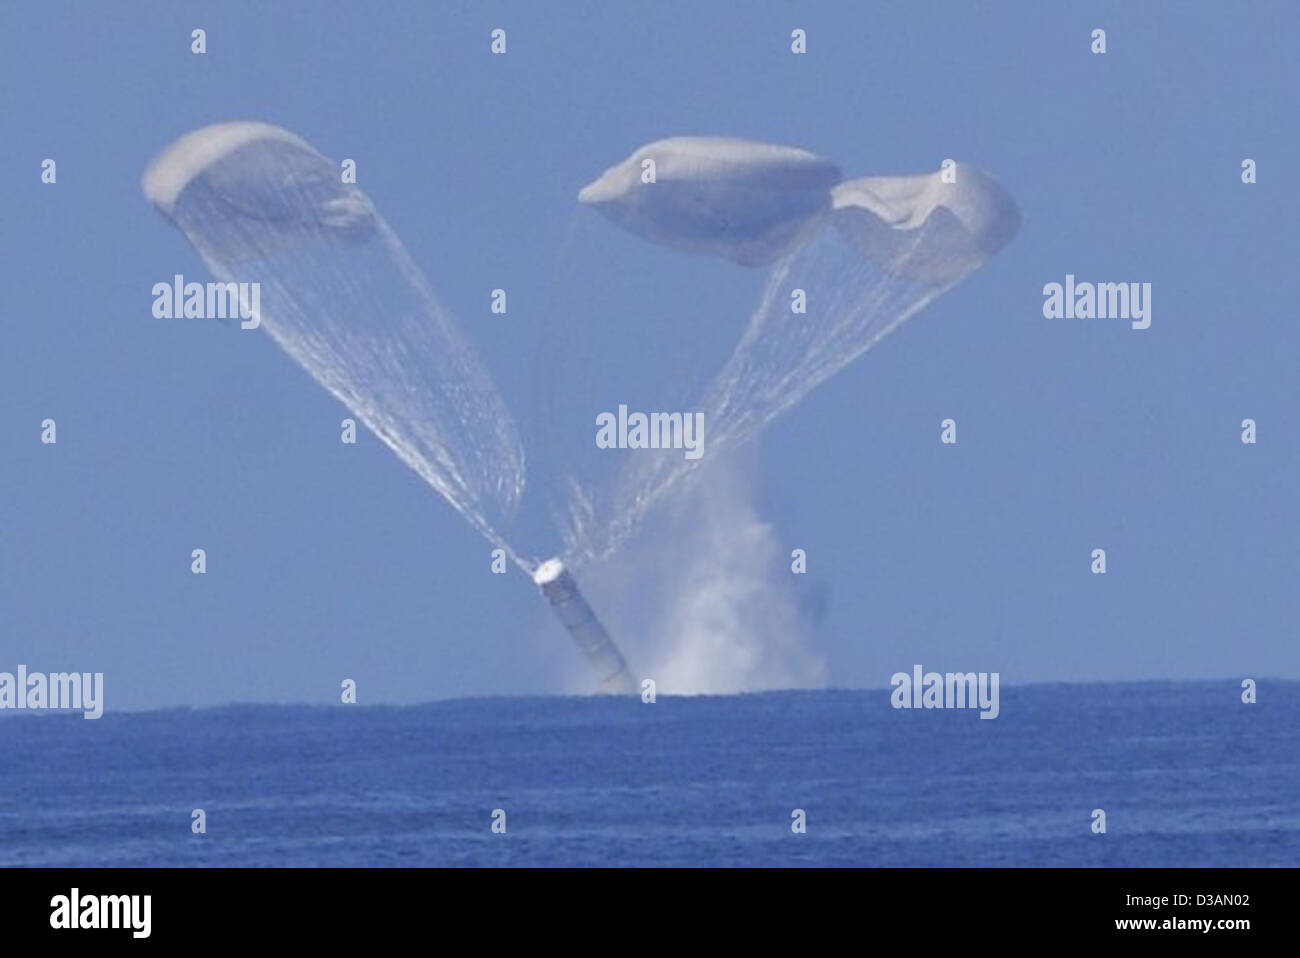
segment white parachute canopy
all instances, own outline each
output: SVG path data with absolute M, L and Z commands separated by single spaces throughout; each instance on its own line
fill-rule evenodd
M 803 149 L 746 140 L 720 137 L 672 137 L 645 145 L 578 192 L 579 201 L 595 208 L 623 228 L 652 242 L 691 252 L 708 252 L 748 266 L 769 264 L 799 245 L 831 207 L 831 188 L 843 177 L 836 165 Z M 654 181 L 647 181 L 652 160 Z
M 990 177 L 967 164 L 954 164 L 946 173 L 951 182 L 944 182 L 945 171 L 908 176 L 872 177 L 850 180 L 836 186 L 832 192 L 835 225 L 863 255 L 889 273 L 940 283 L 956 279 L 983 265 L 1015 236 L 1021 219 L 1013 199 Z
M 523 453 L 513 422 L 489 376 L 393 232 L 358 187 L 341 182 L 340 168 L 293 133 L 262 122 L 237 122 L 209 126 L 183 136 L 153 159 L 141 182 L 147 198 L 186 236 L 217 280 L 260 284 L 261 323 L 282 348 L 490 540 L 514 554 L 493 526 L 511 512 L 524 487 Z

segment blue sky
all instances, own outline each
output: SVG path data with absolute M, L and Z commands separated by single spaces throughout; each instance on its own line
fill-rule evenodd
M 758 512 L 784 546 L 807 549 L 808 639 L 837 687 L 881 687 L 910 665 L 1001 671 L 1004 681 L 1297 676 L 1297 493 L 1297 233 L 1294 5 L 1256 2 L 1227 12 L 1220 4 L 861 3 L 733 4 L 79 4 L 15 2 L 0 8 L 0 165 L 7 201 L 0 246 L 7 284 L 0 310 L 0 669 L 104 671 L 109 709 L 247 701 L 336 701 L 341 678 L 356 678 L 363 703 L 561 690 L 575 656 L 526 580 L 489 574 L 486 544 L 372 436 L 349 448 L 337 440 L 343 410 L 265 337 L 202 321 L 153 319 L 150 287 L 177 272 L 204 278 L 195 254 L 141 197 L 138 179 L 151 156 L 180 134 L 215 121 L 262 118 L 299 132 L 327 156 L 356 158 L 359 180 L 458 319 L 524 424 L 553 377 L 535 348 L 551 329 L 651 332 L 677 351 L 630 350 L 642 378 L 666 360 L 726 355 L 757 296 L 758 273 L 653 247 L 575 210 L 575 190 L 644 142 L 675 134 L 727 134 L 800 145 L 837 160 L 849 176 L 927 171 L 949 156 L 991 171 L 1021 203 L 1022 233 L 999 257 L 774 424 L 745 462 Z M 1153 325 L 1044 319 L 1041 287 L 1065 277 L 1153 283 Z M 490 314 L 488 292 L 509 290 L 509 316 Z M 1108 575 L 1088 573 L 1092 548 L 1108 550 Z M 940 445 L 938 423 L 957 419 L 959 444 Z M 488 33 L 507 29 L 508 54 L 490 56 Z M 189 573 L 193 547 L 207 549 L 209 574 Z M 808 55 L 789 53 L 792 28 L 808 31 Z M 58 420 L 58 445 L 38 442 L 44 418 Z M 1092 28 L 1107 29 L 1107 54 L 1088 52 Z M 1259 422 L 1256 446 L 1238 441 L 1244 417 Z M 1257 160 L 1259 183 L 1240 183 L 1242 158 Z M 43 158 L 57 159 L 57 185 L 39 182 Z M 189 53 L 193 28 L 207 30 L 207 54 Z

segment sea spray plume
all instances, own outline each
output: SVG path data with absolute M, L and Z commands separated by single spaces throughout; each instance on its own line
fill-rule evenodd
M 291 132 L 265 123 L 241 122 L 207 126 L 182 137 L 153 159 L 141 183 L 147 198 L 185 235 L 217 280 L 261 283 L 261 322 L 277 343 L 485 536 L 531 572 L 532 563 L 516 554 L 495 527 L 513 511 L 524 487 L 524 456 L 514 423 L 487 373 L 395 235 L 359 188 L 341 182 L 340 168 Z
M 629 646 L 646 676 L 654 676 L 659 688 L 678 694 L 727 694 L 768 689 L 824 687 L 828 674 L 808 612 L 808 585 L 790 571 L 790 555 L 777 530 L 761 518 L 754 504 L 755 475 L 759 452 L 752 445 L 712 460 L 681 495 L 674 495 L 649 528 L 620 552 L 617 565 L 631 570 L 624 577 L 602 571 L 594 574 L 611 623 L 621 635 L 641 636 L 640 643 Z
M 813 234 L 788 247 L 769 272 L 762 296 L 736 349 L 712 384 L 691 408 L 704 411 L 710 456 L 744 442 L 967 275 L 985 264 L 1016 235 L 1021 218 L 1011 196 L 987 175 L 962 163 L 944 170 L 912 176 L 862 178 L 838 184 L 829 191 L 831 210 L 815 217 Z M 598 500 L 594 492 L 576 500 L 565 535 L 571 562 L 606 557 L 632 534 L 645 516 L 668 492 L 697 471 L 701 463 L 658 451 L 647 451 L 628 462 L 608 496 Z M 697 247 L 698 218 L 683 222 L 683 249 Z M 796 288 L 807 291 L 807 313 L 792 313 L 789 293 Z M 710 195 L 745 196 L 718 187 Z M 648 195 L 658 184 L 640 186 Z
M 680 694 L 727 694 L 768 689 L 811 688 L 826 685 L 826 663 L 816 651 L 812 631 L 802 615 L 796 576 L 790 575 L 788 550 L 784 550 L 778 532 L 759 517 L 753 506 L 752 479 L 748 474 L 702 476 L 691 490 L 700 500 L 691 504 L 695 523 L 667 548 L 671 557 L 678 560 L 661 590 L 666 600 L 652 626 L 657 642 L 642 662 L 647 674 L 658 677 L 660 686 Z

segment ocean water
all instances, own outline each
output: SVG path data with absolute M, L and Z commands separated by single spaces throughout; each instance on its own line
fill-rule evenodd
M 1294 866 L 1300 863 L 1300 682 L 1261 682 L 1258 705 L 1243 705 L 1236 681 L 1005 687 L 997 720 L 979 720 L 977 711 L 892 709 L 888 690 L 787 692 L 715 697 L 665 697 L 652 704 L 598 697 L 508 698 L 450 701 L 410 707 L 239 706 L 105 715 L 96 722 L 65 714 L 0 713 L 0 865 L 68 866 L 819 865 L 852 866 Z M 1091 833 L 1091 812 L 1106 810 L 1107 834 Z M 191 811 L 206 812 L 207 834 L 191 834 Z M 491 833 L 492 810 L 506 812 L 506 835 Z M 807 834 L 791 832 L 793 809 L 806 812 Z

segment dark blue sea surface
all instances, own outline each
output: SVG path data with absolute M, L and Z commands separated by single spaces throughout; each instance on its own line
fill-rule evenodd
M 46 866 L 836 865 L 847 866 L 1294 866 L 1300 863 L 1300 682 L 1261 682 L 1258 705 L 1242 705 L 1236 681 L 1027 686 L 1002 688 L 1000 717 L 982 721 L 975 710 L 894 710 L 887 690 L 788 692 L 712 697 L 662 697 L 655 703 L 606 698 L 507 698 L 449 701 L 410 707 L 241 706 L 113 714 L 88 722 L 78 715 L 0 713 L 0 864 Z M 191 834 L 191 811 L 206 811 L 207 834 Z M 491 833 L 492 810 L 505 809 L 507 834 Z M 1107 834 L 1091 833 L 1092 812 L 1106 810 Z M 791 831 L 793 809 L 806 812 L 807 834 Z

